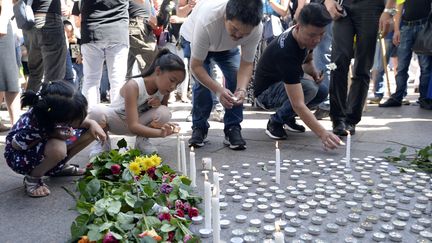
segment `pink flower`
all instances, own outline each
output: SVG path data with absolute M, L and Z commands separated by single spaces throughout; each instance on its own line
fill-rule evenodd
M 184 205 L 182 201 L 180 200 L 176 200 L 175 203 L 175 209 L 179 209 L 183 210 L 184 209 Z
M 186 201 L 183 205 L 185 206 L 183 208 L 185 212 L 188 212 L 191 207 L 189 203 L 187 202 Z
M 174 241 L 175 233 L 174 231 L 170 231 L 169 233 L 168 231 L 168 241 L 172 241 L 170 242 Z
M 199 210 L 197 208 L 193 207 L 192 207 L 188 210 L 188 214 L 190 218 L 194 217 L 199 215 Z
M 92 169 L 93 167 L 93 163 L 88 163 L 86 166 L 87 169 Z
M 170 221 L 171 217 L 172 216 L 168 213 L 162 213 L 158 215 L 159 220 L 161 221 L 165 220 Z
M 157 177 L 155 173 L 156 169 L 155 167 L 150 167 L 152 168 L 149 168 L 146 172 L 150 178 L 155 179 L 153 180 L 157 179 Z
M 111 167 L 111 171 L 113 175 L 119 175 L 121 172 L 121 166 L 118 164 L 113 164 Z
M 183 210 L 181 209 L 177 209 L 175 214 L 180 217 L 184 217 L 185 215 Z
M 118 243 L 119 241 L 113 236 L 111 232 L 108 232 L 104 237 L 102 243 Z
M 183 242 L 185 243 L 192 239 L 192 236 L 187 234 L 184 236 Z

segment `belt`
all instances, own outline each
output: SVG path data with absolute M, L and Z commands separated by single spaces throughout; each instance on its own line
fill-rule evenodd
M 422 19 L 417 20 L 409 21 L 402 20 L 402 24 L 408 26 L 413 26 L 425 24 L 427 22 L 428 18 L 427 17 Z
M 130 20 L 143 21 L 146 19 L 145 17 L 141 16 L 137 16 L 135 17 L 131 17 Z

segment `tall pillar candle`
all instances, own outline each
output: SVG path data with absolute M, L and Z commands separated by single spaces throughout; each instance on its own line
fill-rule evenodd
M 195 156 L 194 147 L 191 147 L 190 154 L 190 174 L 189 176 L 191 180 L 191 187 L 196 187 L 196 167 Z
M 351 135 L 349 131 L 347 131 L 347 136 L 346 153 L 346 157 L 345 155 L 346 163 L 346 167 L 349 168 L 351 167 L 351 150 L 350 152 L 351 148 Z
M 280 161 L 281 163 L 280 158 L 280 149 L 278 147 L 278 142 L 276 142 L 276 150 L 275 148 L 276 157 L 275 161 L 276 167 L 276 175 L 275 173 L 276 183 L 279 184 L 280 184 Z
M 211 229 L 211 200 L 212 196 L 211 191 L 211 184 L 208 180 L 208 176 L 206 172 L 205 176 L 204 185 L 204 196 L 205 214 L 205 228 L 207 229 Z
M 186 158 L 185 141 L 183 139 L 183 135 L 180 143 L 181 145 L 181 155 L 182 167 L 181 171 L 183 175 L 187 176 L 187 171 Z
M 181 158 L 181 152 L 180 137 L 178 133 L 177 135 L 177 167 L 178 171 L 182 171 Z
M 280 231 L 280 227 L 278 222 L 276 220 L 275 225 L 275 230 L 274 235 L 275 239 L 274 242 L 277 243 L 285 243 L 284 239 L 284 235 L 283 232 Z
M 212 224 L 213 238 L 213 242 L 220 242 L 220 214 L 219 197 L 215 189 L 217 188 L 214 188 L 213 193 L 213 197 L 211 198 L 212 216 Z
M 219 177 L 219 173 L 217 171 L 215 167 L 213 167 L 213 178 L 214 190 L 216 190 L 217 196 L 218 198 L 220 194 L 220 192 Z

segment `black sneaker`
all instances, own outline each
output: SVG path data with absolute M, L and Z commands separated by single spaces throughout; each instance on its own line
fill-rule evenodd
M 225 138 L 224 143 L 225 145 L 230 147 L 230 149 L 237 150 L 242 150 L 246 149 L 246 143 L 243 139 L 241 133 L 241 127 L 237 125 L 235 125 L 224 129 L 225 134 Z
M 189 147 L 194 147 L 196 148 L 203 147 L 206 141 L 207 133 L 208 132 L 203 129 L 199 128 L 193 128 L 192 135 L 190 139 L 188 141 Z
M 314 113 L 314 117 L 315 116 L 317 120 L 322 120 L 324 118 L 328 117 L 330 113 L 330 111 L 319 108 L 318 107 Z
M 285 123 L 286 125 L 286 129 L 292 132 L 298 133 L 302 133 L 305 132 L 305 127 L 296 123 L 296 121 L 295 117 L 294 117 L 290 119 Z
M 267 126 L 266 134 L 271 138 L 273 139 L 282 140 L 286 139 L 288 136 L 286 132 L 283 127 L 283 124 L 275 122 L 270 119 L 269 120 Z

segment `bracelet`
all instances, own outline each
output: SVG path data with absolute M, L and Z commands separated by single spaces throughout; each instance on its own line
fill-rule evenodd
M 247 91 L 246 90 L 242 88 L 239 88 L 234 91 L 237 92 L 241 91 L 245 93 L 246 95 Z
M 385 8 L 383 12 L 383 13 L 387 13 L 392 16 L 396 15 L 396 14 L 398 10 L 394 8 Z

